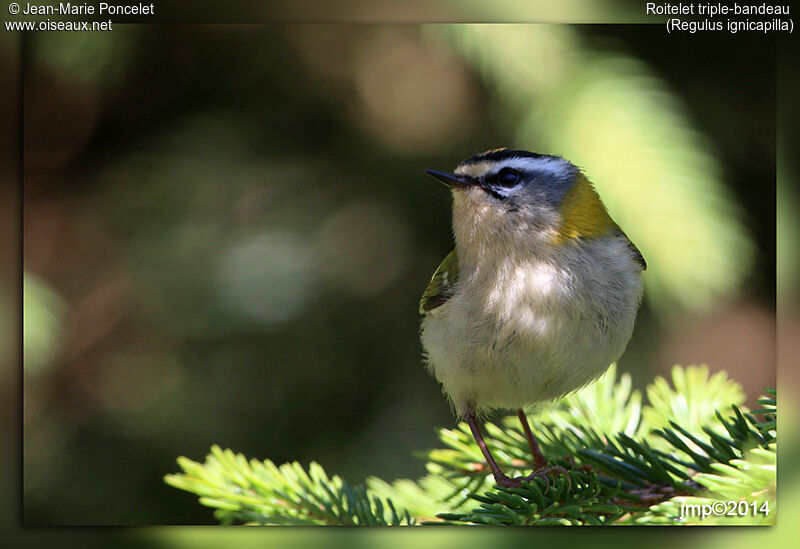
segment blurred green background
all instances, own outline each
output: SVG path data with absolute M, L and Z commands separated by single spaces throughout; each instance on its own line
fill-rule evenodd
M 666 35 L 661 27 L 630 25 L 306 25 L 120 26 L 110 33 L 33 33 L 24 38 L 24 520 L 26 524 L 204 524 L 216 521 L 193 497 L 162 484 L 179 454 L 200 460 L 214 442 L 260 459 L 317 461 L 355 483 L 372 474 L 389 479 L 423 474 L 411 452 L 437 444 L 434 428 L 454 423 L 437 383 L 424 372 L 418 340 L 417 300 L 440 260 L 452 248 L 448 192 L 421 172 L 424 168 L 448 169 L 475 152 L 504 145 L 564 155 L 583 167 L 612 213 L 648 260 L 645 300 L 633 339 L 619 366 L 642 385 L 674 364 L 706 363 L 741 382 L 752 402 L 775 378 L 775 70 L 773 42 L 755 33 L 723 41 L 713 34 Z

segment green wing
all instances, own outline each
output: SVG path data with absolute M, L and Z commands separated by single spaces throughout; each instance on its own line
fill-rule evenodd
M 454 249 L 443 260 L 433 275 L 429 284 L 422 296 L 420 303 L 420 314 L 424 315 L 442 305 L 453 295 L 459 271 L 456 250 Z

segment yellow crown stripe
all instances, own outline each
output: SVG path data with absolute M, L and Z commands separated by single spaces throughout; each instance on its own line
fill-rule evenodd
M 499 147 L 501 148 L 497 148 L 484 151 L 478 155 L 481 156 L 491 154 L 497 152 L 503 151 L 508 149 L 505 147 Z

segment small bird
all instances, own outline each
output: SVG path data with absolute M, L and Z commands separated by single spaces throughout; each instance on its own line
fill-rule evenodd
M 575 165 L 562 157 L 502 148 L 480 153 L 459 164 L 454 173 L 425 170 L 452 190 L 455 249 L 446 256 L 434 274 L 420 301 L 421 338 L 429 371 L 439 380 L 458 417 L 467 421 L 498 485 L 511 487 L 562 468 L 548 466 L 523 412 L 526 406 L 562 396 L 596 379 L 622 354 L 631 336 L 642 293 L 642 272 L 647 268 L 643 256 L 612 219 L 590 181 Z M 511 478 L 502 473 L 483 439 L 476 419 L 495 409 L 515 409 L 533 454 L 534 471 L 530 476 Z

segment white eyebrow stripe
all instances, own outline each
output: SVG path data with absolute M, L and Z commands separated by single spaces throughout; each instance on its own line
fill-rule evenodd
M 486 171 L 484 175 L 493 175 L 505 168 L 515 169 L 521 171 L 539 171 L 545 168 L 555 169 L 565 167 L 565 161 L 559 158 L 549 157 L 544 156 L 539 158 L 523 157 L 511 158 L 494 164 L 491 168 Z
M 492 177 L 505 168 L 526 172 L 548 174 L 555 178 L 572 178 L 580 171 L 565 159 L 553 156 L 521 157 L 513 157 L 498 161 L 483 160 L 477 162 L 459 165 L 455 170 L 456 174 L 477 178 L 482 177 Z

